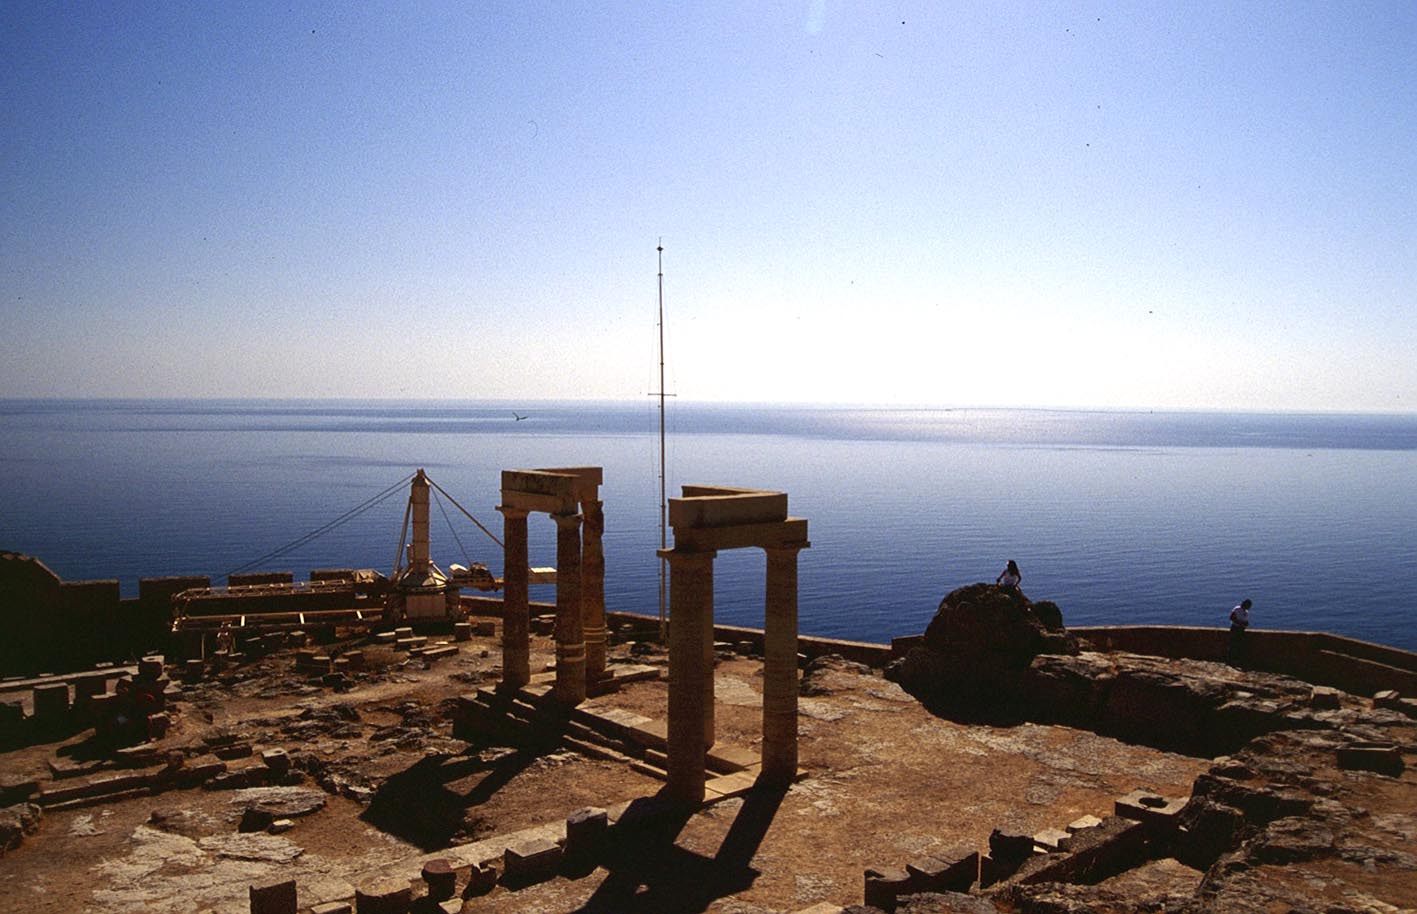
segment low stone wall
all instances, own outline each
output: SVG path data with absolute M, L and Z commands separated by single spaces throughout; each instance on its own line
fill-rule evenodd
M 1314 683 L 1332 686 L 1352 693 L 1370 695 L 1382 689 L 1395 689 L 1406 695 L 1417 695 L 1417 654 L 1327 633 L 1251 629 L 1245 634 L 1245 667 L 1290 676 Z M 1179 659 L 1224 661 L 1229 638 L 1227 629 L 1172 626 L 1094 626 L 1068 629 L 1102 651 L 1120 651 Z
M 1250 629 L 1246 635 L 1246 668 L 1295 677 L 1315 684 L 1332 686 L 1355 694 L 1370 695 L 1383 689 L 1396 689 L 1404 695 L 1417 696 L 1417 653 L 1326 633 Z M 1175 626 L 1072 626 L 1068 630 L 1100 652 L 1120 651 L 1168 658 L 1225 662 L 1229 636 L 1228 629 Z M 901 657 L 924 642 L 923 634 L 892 638 L 892 656 Z

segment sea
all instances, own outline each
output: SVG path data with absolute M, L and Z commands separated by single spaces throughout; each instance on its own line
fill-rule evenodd
M 671 499 L 684 484 L 738 486 L 787 492 L 792 516 L 808 519 L 811 546 L 799 555 L 799 626 L 805 634 L 879 642 L 924 630 L 944 593 L 973 582 L 994 580 L 1009 559 L 1018 561 L 1028 597 L 1056 601 L 1067 625 L 1146 624 L 1224 626 L 1231 605 L 1249 597 L 1255 628 L 1326 631 L 1417 651 L 1417 415 L 1377 415 L 889 408 L 669 402 L 663 476 Z M 571 402 L 200 400 L 0 400 L 0 548 L 37 556 L 65 580 L 118 579 L 125 596 L 136 595 L 139 577 L 206 573 L 218 584 L 234 571 L 356 567 L 391 570 L 397 556 L 410 474 L 422 467 L 441 490 L 432 507 L 432 555 L 439 566 L 482 562 L 501 575 L 499 488 L 502 469 L 603 466 L 607 605 L 611 610 L 658 613 L 661 473 L 658 406 L 645 402 Z M 715 566 L 715 613 L 721 623 L 762 626 L 765 558 L 760 550 L 721 552 Z M 555 524 L 545 515 L 531 516 L 531 564 L 555 565 Z M 554 589 L 533 588 L 533 599 L 554 600 Z

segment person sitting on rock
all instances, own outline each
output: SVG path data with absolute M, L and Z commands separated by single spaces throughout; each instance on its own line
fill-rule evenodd
M 1012 590 L 1018 590 L 1021 583 L 1021 573 L 1015 561 L 1010 558 L 1005 569 L 996 579 L 996 584 Z

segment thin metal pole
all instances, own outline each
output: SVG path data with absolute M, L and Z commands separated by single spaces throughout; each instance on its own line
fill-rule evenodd
M 667 500 L 665 432 L 665 371 L 664 348 L 663 283 L 662 254 L 663 249 L 662 242 L 657 246 L 658 266 L 658 322 L 659 344 L 659 424 L 660 446 L 660 486 L 661 490 L 660 513 L 661 550 L 667 549 Z M 662 644 L 667 640 L 666 607 L 666 579 L 667 559 L 661 557 L 659 572 L 659 631 Z

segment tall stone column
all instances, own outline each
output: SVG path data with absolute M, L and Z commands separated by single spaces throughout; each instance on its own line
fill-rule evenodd
M 704 721 L 705 683 L 711 690 L 713 676 L 711 662 L 706 663 L 704 646 L 705 618 L 711 620 L 713 612 L 713 562 L 716 552 L 682 552 L 671 548 L 658 554 L 668 560 L 670 575 L 670 607 L 667 794 L 675 800 L 698 804 L 705 798 L 706 756 Z
M 502 688 L 518 689 L 530 682 L 528 547 L 528 511 L 500 505 L 497 510 L 503 514 L 504 520 L 503 532 L 504 552 L 502 659 Z
M 564 705 L 577 705 L 586 698 L 586 655 L 581 600 L 581 515 L 574 513 L 552 514 L 557 526 L 556 640 L 556 677 L 554 689 L 556 697 Z
M 592 689 L 604 676 L 607 664 L 607 638 L 604 590 L 605 566 L 602 539 L 604 528 L 603 501 L 584 501 L 581 506 L 583 517 L 582 545 L 581 594 L 584 638 L 586 647 L 586 676 L 588 687 Z
M 762 782 L 777 786 L 787 786 L 795 776 L 798 762 L 797 740 L 798 689 L 797 650 L 798 620 L 798 553 L 801 547 L 765 547 L 767 557 L 764 650 Z

